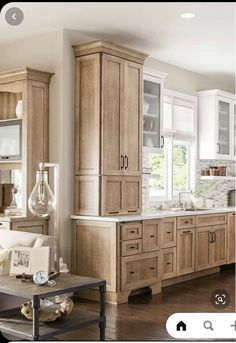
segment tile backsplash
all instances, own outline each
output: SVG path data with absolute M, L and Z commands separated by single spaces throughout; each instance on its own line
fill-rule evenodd
M 226 175 L 232 176 L 236 174 L 235 167 L 235 161 L 219 160 L 198 160 L 197 167 L 197 178 L 196 182 L 201 189 L 205 188 L 204 197 L 207 198 L 213 198 L 215 206 L 220 207 L 224 207 L 228 205 L 228 191 L 234 189 L 235 189 L 235 180 L 200 180 L 201 170 L 207 168 L 211 165 L 226 165 Z

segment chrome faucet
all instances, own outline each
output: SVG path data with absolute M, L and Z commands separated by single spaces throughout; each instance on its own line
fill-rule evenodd
M 181 199 L 181 195 L 184 194 L 192 194 L 192 191 L 181 191 L 183 192 L 179 192 L 179 199 L 178 206 L 181 207 L 182 207 L 183 203 L 182 205 Z

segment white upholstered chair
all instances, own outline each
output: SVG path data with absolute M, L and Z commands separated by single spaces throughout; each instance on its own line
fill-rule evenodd
M 9 275 L 10 268 L 11 252 L 12 248 L 16 246 L 33 247 L 50 246 L 50 266 L 53 267 L 54 259 L 54 238 L 51 236 L 19 231 L 0 229 L 0 284 L 1 282 L 1 276 L 5 275 Z M 10 296 L 4 295 L 0 293 L 0 311 L 17 306 L 22 303 L 24 299 L 23 300 L 19 298 L 17 299 Z

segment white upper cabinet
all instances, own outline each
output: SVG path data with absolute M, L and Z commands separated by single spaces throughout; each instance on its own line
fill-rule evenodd
M 234 139 L 236 130 L 235 97 L 233 94 L 218 90 L 211 90 L 207 91 L 202 91 L 198 93 L 198 103 L 199 125 L 199 159 L 234 159 L 236 154 L 235 139 Z
M 162 123 L 163 101 L 163 86 L 164 78 L 167 74 L 157 72 L 148 68 L 144 68 L 144 73 L 143 77 L 144 81 L 143 88 L 143 147 L 149 149 L 159 149 L 163 148 L 164 144 L 164 139 L 162 131 Z

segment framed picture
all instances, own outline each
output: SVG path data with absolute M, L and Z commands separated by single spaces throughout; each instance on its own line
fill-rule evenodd
M 30 275 L 32 275 L 38 271 L 44 271 L 49 273 L 50 248 L 48 246 L 44 247 L 38 247 L 34 248 L 26 247 L 18 246 L 20 247 L 14 247 L 12 252 L 11 261 L 10 271 L 10 275 L 19 275 L 24 273 Z

